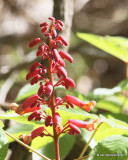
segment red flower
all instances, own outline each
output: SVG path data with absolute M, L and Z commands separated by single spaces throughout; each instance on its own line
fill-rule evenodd
M 35 111 L 31 114 L 29 115 L 28 120 L 29 121 L 33 120 L 34 118 L 37 122 L 37 120 L 40 121 L 42 117 L 41 118 L 42 113 L 36 110 L 37 111 Z
M 62 76 L 66 78 L 67 77 L 67 73 L 65 69 L 61 66 L 56 66 L 56 69 L 58 73 Z
M 36 68 L 41 64 L 38 62 L 36 62 L 32 64 L 30 68 L 30 72 L 32 73 L 35 72 Z
M 44 93 L 47 98 L 50 96 L 51 96 L 51 95 L 53 91 L 53 85 L 49 83 L 47 83 L 45 84 Z
M 67 123 L 70 123 L 80 128 L 85 128 L 89 131 L 95 130 L 95 127 L 94 122 L 88 122 L 80 120 L 75 119 L 71 119 L 67 121 L 69 122 Z
M 59 39 L 65 46 L 68 46 L 68 43 L 63 36 L 59 36 L 55 39 L 58 43 Z M 61 27 L 57 27 L 60 28 L 61 30 Z
M 25 109 L 30 106 L 36 101 L 38 101 L 36 100 L 40 97 L 36 94 L 33 95 L 26 99 L 23 103 L 22 108 Z
M 29 47 L 31 48 L 36 45 L 40 42 L 41 42 L 41 39 L 40 38 L 36 38 L 36 39 L 32 41 L 29 43 Z
M 84 103 L 79 99 L 73 96 L 67 95 L 65 98 L 70 102 L 74 104 L 75 105 L 80 107 L 84 105 Z
M 81 133 L 80 129 L 76 126 L 70 123 L 69 123 L 68 127 L 70 127 L 69 132 L 68 130 L 69 135 L 73 135 L 80 134 Z
M 69 87 L 73 87 L 71 88 L 75 87 L 75 83 L 71 78 L 67 77 L 62 79 L 64 80 L 63 81 L 65 82 L 60 83 L 64 86 L 65 86 L 66 89 L 69 89 Z
M 44 22 L 40 24 L 40 27 L 43 27 L 48 25 L 47 22 Z
M 26 134 L 20 135 L 20 138 L 23 138 L 23 140 L 25 144 L 29 144 L 32 140 L 41 135 L 42 133 L 45 129 L 43 126 L 41 127 L 40 127 L 34 130 L 31 134 L 27 135 Z
M 67 60 L 71 63 L 72 63 L 73 59 L 68 53 L 62 50 L 59 52 L 59 53 L 62 58 L 62 59 L 66 59 Z
M 53 123 L 52 118 L 49 114 L 45 119 L 45 125 L 46 127 L 51 126 L 52 126 Z
M 61 124 L 61 118 L 59 114 L 60 113 L 55 113 L 53 117 L 53 122 L 56 126 L 56 132 L 60 133 L 61 132 L 63 128 Z
M 53 53 L 55 58 L 55 62 L 56 60 L 58 62 L 60 59 L 58 52 L 56 49 L 53 49 Z

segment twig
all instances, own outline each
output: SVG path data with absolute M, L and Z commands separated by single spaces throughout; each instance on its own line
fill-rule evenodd
M 39 153 L 35 150 L 21 141 L 16 138 L 6 131 L 4 131 L 6 134 L 7 135 L 19 143 L 25 147 L 38 155 L 46 160 L 52 160 L 47 157 Z
M 85 146 L 79 157 L 80 158 L 82 158 L 88 147 L 92 139 L 96 133 L 98 129 L 103 122 L 102 122 L 100 123 L 99 123 L 97 127 L 93 133 L 90 139 L 86 145 Z

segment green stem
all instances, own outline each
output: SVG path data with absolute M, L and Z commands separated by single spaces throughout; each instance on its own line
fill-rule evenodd
M 6 135 L 8 135 L 10 137 L 23 146 L 28 149 L 35 153 L 46 160 L 52 160 L 47 157 L 39 153 L 35 150 L 21 141 L 20 140 L 16 138 L 12 135 L 6 131 L 4 131 Z
M 87 149 L 92 139 L 96 133 L 98 129 L 102 123 L 102 122 L 99 124 L 98 124 L 97 128 L 96 128 L 91 137 L 87 144 L 85 146 L 80 155 L 78 159 L 83 157 L 83 156 Z

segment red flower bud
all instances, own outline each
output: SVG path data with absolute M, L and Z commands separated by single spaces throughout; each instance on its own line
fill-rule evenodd
M 52 117 L 50 115 L 46 117 L 45 120 L 45 126 L 47 127 L 52 125 L 53 124 L 52 119 Z
M 30 72 L 33 73 L 40 64 L 41 63 L 36 62 L 32 64 L 30 68 Z
M 61 97 L 58 97 L 55 99 L 56 103 L 59 103 L 60 104 L 63 103 L 62 98 Z M 61 102 L 61 103 L 60 102 Z
M 60 113 L 55 113 L 53 119 L 53 123 L 56 125 L 61 125 L 61 118 L 59 114 Z
M 57 33 L 55 29 L 53 29 L 52 32 L 53 37 L 56 37 L 57 35 Z
M 56 61 L 58 62 L 60 58 L 57 50 L 55 49 L 53 49 L 53 53 Z
M 39 106 L 32 106 L 34 107 L 28 106 L 27 108 L 23 109 L 22 105 L 19 105 L 18 108 L 15 109 L 15 112 L 20 115 L 22 115 L 26 113 L 33 112 L 37 110 L 40 110 L 42 108 Z
M 75 105 L 80 107 L 84 105 L 84 103 L 79 99 L 73 96 L 67 95 L 65 98 L 70 102 L 74 104 Z
M 36 84 L 39 80 L 41 76 L 40 75 L 36 75 L 31 81 L 31 85 Z
M 22 108 L 24 109 L 30 106 L 37 100 L 39 96 L 36 94 L 35 94 L 31 96 L 24 101 L 23 104 Z
M 39 49 L 36 53 L 36 55 L 37 57 L 42 55 L 43 54 Z
M 47 31 L 47 26 L 43 28 L 42 28 L 41 32 L 44 33 Z
M 47 22 L 44 22 L 40 24 L 40 27 L 43 27 L 48 25 Z
M 43 126 L 41 127 L 40 127 L 34 130 L 31 134 L 32 139 L 36 138 L 37 137 L 43 132 L 45 128 Z
M 73 59 L 69 54 L 62 50 L 59 52 L 59 53 L 62 58 L 68 60 L 71 64 L 73 60 Z
M 44 85 L 41 85 L 38 91 L 38 95 L 41 96 L 43 93 L 44 89 Z
M 68 46 L 68 43 L 63 36 L 60 36 L 55 39 L 60 40 L 61 40 L 65 46 Z
M 59 43 L 59 45 L 63 46 L 63 42 L 60 40 L 55 41 Z
M 67 73 L 65 69 L 61 66 L 56 66 L 56 69 L 59 74 L 66 78 L 67 77 Z
M 29 72 L 26 76 L 26 80 L 28 80 L 33 77 L 39 73 L 39 69 L 35 69 L 35 71 L 33 73 Z
M 62 21 L 58 20 L 57 21 L 62 27 L 64 25 Z
M 69 86 L 71 87 L 75 87 L 75 82 L 70 78 L 68 77 L 64 79 L 65 83 Z
M 50 17 L 47 19 L 54 21 L 55 21 L 55 18 L 54 17 Z
M 81 133 L 80 129 L 76 126 L 70 123 L 69 124 L 68 126 L 70 127 L 69 133 L 68 131 L 69 135 L 73 135 L 80 134 Z
M 40 122 L 41 118 L 41 112 L 37 111 L 34 111 L 33 113 L 28 116 L 28 121 L 30 121 L 35 118 L 35 120 L 39 120 Z
M 51 95 L 53 91 L 53 85 L 48 83 L 47 85 L 46 83 L 45 92 L 46 97 L 52 96 Z
M 72 103 L 68 101 L 67 103 L 72 107 L 70 108 L 74 108 L 74 104 L 72 104 Z
M 41 39 L 40 38 L 36 38 L 36 39 L 32 41 L 29 43 L 29 47 L 31 48 L 36 45 L 40 42 L 41 42 Z
M 55 113 L 53 117 L 53 122 L 56 126 L 56 132 L 59 133 L 61 132 L 63 128 L 61 124 L 61 118 L 59 114 L 60 113 Z
M 58 64 L 63 67 L 65 67 L 65 62 L 61 59 L 59 59 Z

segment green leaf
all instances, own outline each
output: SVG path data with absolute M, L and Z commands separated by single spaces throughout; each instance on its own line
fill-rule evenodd
M 105 116 L 109 119 L 117 119 L 125 122 L 128 123 L 128 115 L 123 113 L 120 113 L 116 114 L 112 113 L 110 114 L 105 114 Z
M 75 136 L 71 136 L 67 134 L 63 136 L 59 139 L 60 153 L 61 160 L 64 159 L 69 152 L 72 148 L 75 141 Z M 52 142 L 50 143 L 49 143 L 42 147 L 39 151 L 41 153 L 52 159 L 54 159 L 54 155 L 55 157 L 54 152 L 55 154 L 54 149 L 54 143 Z M 33 160 L 37 159 L 35 160 L 42 160 L 37 154 L 33 153 L 32 155 L 33 159 Z
M 28 118 L 29 114 L 25 114 L 21 116 L 16 113 L 13 111 L 8 111 L 5 113 L 0 115 L 0 119 L 6 119 L 13 120 L 20 123 L 27 124 L 32 124 L 33 125 L 38 124 L 42 124 L 43 122 L 42 121 L 38 121 L 32 120 L 33 121 L 28 121 Z
M 94 139 L 95 139 L 97 143 L 101 141 L 103 139 L 113 135 L 128 135 L 128 130 L 123 129 L 118 127 L 110 126 L 110 124 L 104 122 L 102 125 L 101 123 L 101 125 L 97 131 L 94 137 Z
M 94 91 L 90 93 L 87 97 L 93 98 L 96 99 L 101 99 L 109 96 L 116 95 L 122 91 L 127 90 L 128 88 L 128 79 L 126 79 L 124 80 L 118 84 L 118 85 L 111 89 L 105 88 L 100 88 L 94 89 Z
M 122 108 L 122 102 L 115 96 L 111 96 L 109 97 L 108 97 L 102 100 L 99 100 L 97 103 L 96 108 L 102 109 L 108 111 L 112 113 L 120 113 Z
M 5 160 L 7 154 L 8 148 L 8 140 L 6 135 L 2 129 L 0 127 L 0 160 Z
M 117 136 L 113 136 L 106 138 L 100 142 L 98 144 L 95 148 L 91 151 L 90 156 L 88 159 L 89 160 L 104 160 L 102 159 L 107 160 L 127 160 L 128 158 L 128 138 L 123 136 L 115 135 Z
M 16 98 L 16 100 L 17 102 L 22 100 L 28 97 L 37 93 L 40 86 L 40 83 L 38 83 L 34 85 L 28 84 L 26 84 L 19 92 Z
M 23 124 L 16 124 L 16 125 L 11 127 L 6 130 L 7 132 L 12 133 L 10 134 L 19 139 L 19 136 L 22 134 L 28 134 L 32 132 L 34 128 L 34 126 L 33 125 Z M 14 141 L 12 138 L 8 137 L 8 141 L 9 143 Z
M 107 137 L 114 135 L 124 135 L 122 134 L 128 135 L 128 124 L 124 122 L 117 119 L 108 119 L 106 118 L 102 115 L 100 115 L 101 119 L 105 122 L 102 124 L 101 125 L 97 131 L 94 137 L 96 141 L 97 142 L 98 142 Z
M 82 39 L 88 42 L 101 49 L 118 58 L 127 63 L 128 61 L 128 39 L 122 37 L 118 37 L 106 36 L 105 37 L 92 34 L 84 33 L 77 33 L 77 36 Z

